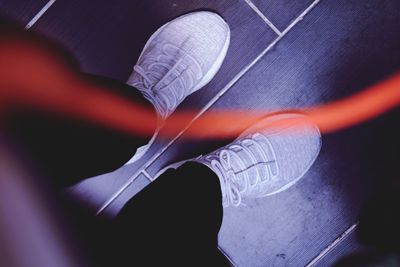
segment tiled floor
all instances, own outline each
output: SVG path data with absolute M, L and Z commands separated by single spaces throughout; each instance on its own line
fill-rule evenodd
M 100 1 L 58 0 L 32 28 L 64 44 L 77 58 L 85 71 L 125 81 L 146 40 L 154 30 L 167 21 L 179 15 L 193 10 L 206 9 L 218 12 L 227 20 L 232 32 L 231 46 L 222 69 L 208 86 L 188 98 L 180 108 L 196 107 L 204 111 L 223 108 L 268 109 L 295 108 L 323 103 L 346 96 L 398 70 L 400 66 L 400 2 L 395 0 L 384 1 L 330 0 L 313 1 L 241 0 L 211 1 L 202 0 L 180 1 L 139 1 L 117 0 L 111 4 Z M 400 116 L 398 110 L 368 123 L 337 133 L 324 136 L 321 154 L 312 168 L 296 186 L 275 196 L 246 203 L 246 207 L 226 209 L 219 239 L 220 247 L 236 266 L 328 266 L 341 256 L 359 248 L 351 231 L 347 234 L 347 230 L 355 225 L 360 207 L 377 181 L 371 181 L 371 173 L 379 173 L 380 168 L 385 168 L 388 147 L 399 147 L 399 141 L 395 138 L 400 132 L 399 127 L 393 126 Z M 148 184 L 161 167 L 184 157 L 198 155 L 203 144 L 191 143 L 189 147 L 179 136 L 174 140 L 157 140 L 141 160 L 111 173 L 89 179 L 71 189 L 74 193 L 83 196 L 97 209 L 104 207 L 104 213 L 115 214 L 127 200 Z M 0 0 L 0 11 L 26 24 L 43 3 L 23 5 L 21 0 L 16 2 Z M 24 15 L 15 10 L 22 8 Z

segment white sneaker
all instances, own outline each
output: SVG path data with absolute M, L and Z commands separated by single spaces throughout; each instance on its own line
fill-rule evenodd
M 147 42 L 130 77 L 127 82 L 130 85 L 139 89 L 142 93 L 154 106 L 157 112 L 162 119 L 167 118 L 187 96 L 205 86 L 215 75 L 219 69 L 226 55 L 230 41 L 230 29 L 226 22 L 218 15 L 212 12 L 200 11 L 181 16 L 167 23 L 155 32 Z
M 318 128 L 303 115 L 291 113 L 284 113 L 265 117 L 253 125 L 239 136 L 234 142 L 196 160 L 208 166 L 216 173 L 220 180 L 224 207 L 231 205 L 238 206 L 242 203 L 242 198 L 259 198 L 278 193 L 294 185 L 310 168 L 319 153 L 321 145 L 321 136 Z M 305 119 L 301 127 L 279 124 L 275 126 L 271 124 L 286 119 Z
M 147 42 L 127 83 L 141 91 L 144 97 L 152 103 L 158 115 L 162 120 L 167 118 L 187 96 L 205 86 L 213 78 L 220 68 L 225 57 L 230 43 L 230 29 L 226 22 L 217 14 L 205 11 L 200 11 L 181 16 L 165 24 L 154 33 Z M 137 152 L 125 165 L 135 162 L 145 154 L 155 139 L 160 128 L 158 128 L 148 144 L 138 148 Z

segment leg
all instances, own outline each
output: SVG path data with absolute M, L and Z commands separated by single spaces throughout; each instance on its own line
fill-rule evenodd
M 120 240 L 126 240 L 127 245 L 123 250 L 125 260 L 133 265 L 140 263 L 151 266 L 156 263 L 191 266 L 195 265 L 212 266 L 222 266 L 227 265 L 227 261 L 217 248 L 217 237 L 222 221 L 222 200 L 218 177 L 206 166 L 193 162 L 188 162 L 176 170 L 168 170 L 152 184 L 141 192 L 126 204 L 116 220 L 116 229 L 119 229 Z
M 138 147 L 147 143 L 150 137 L 146 138 L 121 133 L 90 123 L 66 118 L 61 115 L 33 110 L 20 110 L 9 115 L 7 126 L 8 135 L 21 147 L 28 158 L 37 166 L 39 171 L 59 188 L 69 185 L 82 179 L 112 171 L 120 167 L 132 157 Z M 89 75 L 82 75 L 84 79 L 90 80 L 94 85 L 99 84 L 108 88 L 114 93 L 143 104 L 151 105 L 141 94 L 138 90 L 128 85 L 108 79 Z
M 138 88 L 155 107 L 162 119 L 168 117 L 187 96 L 205 86 L 213 77 L 221 65 L 228 48 L 230 36 L 229 29 L 225 22 L 218 16 L 209 12 L 198 12 L 191 15 L 185 15 L 170 22 L 153 36 L 146 46 L 128 83 Z M 66 119 L 60 115 L 48 114 L 39 111 L 26 113 L 14 113 L 8 121 L 9 134 L 26 150 L 28 155 L 38 164 L 40 171 L 50 178 L 58 178 L 57 185 L 65 186 L 81 179 L 114 169 L 127 161 L 137 147 L 145 142 L 89 124 Z M 220 257 L 216 248 L 216 235 L 218 231 L 221 217 L 216 215 L 217 221 L 209 225 L 203 220 L 217 207 L 214 213 L 220 212 L 220 206 L 212 204 L 203 205 L 202 195 L 198 194 L 198 201 L 192 204 L 202 212 L 193 211 L 186 217 L 179 211 L 182 207 L 171 210 L 172 215 L 183 218 L 179 228 L 174 224 L 179 221 L 171 219 L 165 222 L 169 230 L 177 233 L 183 254 L 181 261 L 198 258 L 204 253 Z M 114 245 L 125 237 L 125 230 L 121 236 L 110 230 L 110 222 L 97 222 L 86 213 L 78 214 L 74 211 L 75 215 L 70 218 L 70 223 L 77 232 L 88 254 L 98 258 L 98 263 L 114 262 L 120 257 L 112 257 L 111 253 Z M 128 220 L 131 213 L 124 210 L 116 223 L 118 229 L 129 228 Z M 197 221 L 207 234 L 200 234 L 195 231 L 193 239 L 181 233 L 187 233 Z M 157 230 L 162 239 L 160 247 L 168 247 L 167 239 L 172 240 L 176 236 Z M 155 209 L 155 202 L 149 200 L 147 211 L 152 208 L 161 214 L 150 219 L 160 221 L 163 217 L 162 209 Z M 191 250 L 182 245 L 191 241 L 195 249 Z M 201 193 L 216 185 L 212 185 L 199 187 Z M 189 199 L 194 196 L 186 191 L 182 191 L 184 198 Z M 174 188 L 170 188 L 170 193 L 179 188 L 180 182 L 176 182 Z M 171 198 L 172 203 L 182 203 L 180 198 Z M 176 253 L 163 253 L 164 256 L 177 257 Z M 197 168 L 202 168 L 205 179 L 204 169 L 211 173 L 206 167 L 197 164 Z M 179 173 L 177 181 L 183 180 L 185 175 Z M 142 237 L 141 240 L 150 247 L 149 241 Z M 169 194 L 165 191 L 159 190 L 165 198 Z M 146 226 L 145 221 L 139 222 L 138 226 Z M 143 204 L 137 211 L 144 213 Z M 149 188 L 161 188 L 156 183 Z M 163 186 L 169 185 L 164 178 Z M 204 37 L 213 35 L 213 40 Z M 145 251 L 141 248 L 138 255 Z M 214 209 L 206 209 L 207 206 Z M 211 229 L 210 233 L 205 229 Z M 118 253 L 114 255 L 125 255 Z
M 206 85 L 218 71 L 228 50 L 230 35 L 229 26 L 216 14 L 204 11 L 185 15 L 175 19 L 166 24 L 150 37 L 127 83 L 137 88 L 152 103 L 160 118 L 164 119 L 169 116 L 186 97 Z M 136 140 L 129 136 L 111 131 L 94 125 L 64 118 L 60 115 L 50 114 L 38 111 L 26 110 L 15 114 L 9 121 L 10 135 L 27 150 L 28 156 L 34 159 L 43 173 L 50 178 L 58 177 L 57 184 L 62 186 L 73 183 L 81 179 L 110 171 L 120 166 L 130 158 L 137 147 L 145 143 L 145 140 Z M 122 85 L 103 80 L 102 85 L 107 84 L 113 88 L 113 93 L 130 92 L 141 99 L 141 94 Z M 61 49 L 48 49 L 48 44 L 45 50 L 63 50 Z M 77 103 L 77 105 L 84 105 L 87 103 Z
M 58 191 L 66 186 L 85 178 L 111 171 L 121 166 L 130 159 L 138 147 L 146 143 L 150 139 L 140 138 L 112 131 L 93 124 L 72 120 L 55 115 L 37 111 L 31 112 L 15 112 L 8 118 L 7 129 L 8 134 L 19 147 L 23 154 L 32 162 L 35 167 L 44 177 L 33 176 L 34 180 L 25 182 L 35 184 L 40 196 L 56 207 L 50 210 L 52 215 L 57 211 L 57 216 L 53 216 L 55 227 L 62 228 L 60 232 L 65 232 L 68 237 L 73 236 L 73 244 L 71 250 L 91 262 L 95 266 L 104 261 L 110 262 L 114 261 L 109 253 L 110 244 L 114 244 L 116 240 L 112 230 L 112 224 L 108 221 L 96 217 L 78 201 L 52 192 Z M 116 94 L 120 94 L 136 102 L 140 101 L 147 102 L 135 88 L 103 78 L 85 75 L 86 79 L 90 79 L 94 83 L 101 83 L 102 87 L 106 86 Z M 105 258 L 99 255 L 108 255 Z M 37 244 L 43 246 L 48 244 Z

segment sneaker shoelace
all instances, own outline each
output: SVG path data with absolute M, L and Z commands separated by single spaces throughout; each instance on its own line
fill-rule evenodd
M 150 63 L 141 65 L 146 65 L 146 69 L 139 65 L 134 66 L 134 71 L 142 77 L 142 86 L 139 84 L 133 84 L 133 86 L 137 86 L 142 92 L 147 99 L 157 101 L 157 109 L 161 114 L 164 117 L 168 116 L 176 107 L 190 92 L 188 90 L 193 88 L 197 80 L 201 79 L 203 75 L 201 67 L 197 60 L 182 49 L 169 43 L 162 44 L 162 46 L 160 55 L 154 56 L 148 56 L 144 59 Z M 168 70 L 165 75 L 160 74 L 160 69 Z
M 242 195 L 248 191 L 255 189 L 263 180 L 276 178 L 278 171 L 275 154 L 271 143 L 264 135 L 257 133 L 249 137 L 244 138 L 236 141 L 232 144 L 223 149 L 218 152 L 218 158 L 211 159 L 210 165 L 216 172 L 221 181 L 221 189 L 223 197 L 224 206 L 228 206 L 231 204 L 234 206 L 239 206 L 242 202 Z M 251 177 L 250 169 L 254 169 L 255 167 L 256 173 L 255 177 Z M 235 171 L 233 167 L 234 165 L 239 167 L 240 171 Z M 268 167 L 272 164 L 275 164 L 276 170 Z M 267 155 L 266 148 L 270 154 L 271 155 Z

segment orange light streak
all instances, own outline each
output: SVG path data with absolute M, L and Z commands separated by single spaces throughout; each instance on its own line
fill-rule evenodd
M 68 115 L 77 119 L 91 121 L 117 130 L 139 135 L 151 136 L 154 130 L 155 120 L 152 110 L 143 106 L 112 94 L 81 79 L 78 74 L 70 69 L 55 56 L 39 46 L 13 39 L 7 40 L 2 39 L 0 43 L 0 113 L 5 113 L 10 106 L 28 106 Z M 317 124 L 322 133 L 329 133 L 361 123 L 376 117 L 400 104 L 400 72 L 389 78 L 347 98 L 318 106 L 301 109 L 300 111 L 307 114 L 311 120 Z M 251 112 L 243 110 L 225 110 L 223 111 L 209 111 L 195 121 L 187 131 L 184 137 L 193 138 L 210 138 L 235 137 L 258 118 L 273 111 L 261 110 L 257 112 Z M 172 116 L 160 134 L 168 137 L 175 136 L 184 126 L 188 121 L 196 115 L 198 111 L 184 111 Z M 284 122 L 279 122 L 279 126 L 296 124 L 300 126 L 304 122 L 292 119 Z

